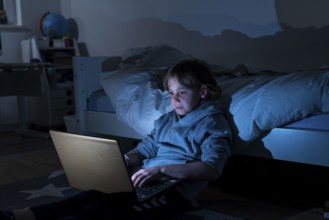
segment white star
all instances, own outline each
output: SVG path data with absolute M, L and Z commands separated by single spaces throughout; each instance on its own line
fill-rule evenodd
M 31 194 L 26 200 L 32 199 L 44 196 L 62 197 L 64 197 L 63 193 L 62 192 L 66 190 L 71 189 L 71 187 L 57 187 L 52 184 L 50 184 L 40 189 L 33 190 L 29 190 L 19 191 L 25 193 L 29 193 Z
M 55 171 L 50 174 L 47 178 L 50 179 L 60 176 L 65 174 L 64 170 L 63 169 L 59 169 Z

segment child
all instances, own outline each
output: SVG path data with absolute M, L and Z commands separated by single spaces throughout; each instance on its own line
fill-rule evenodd
M 230 154 L 230 146 L 232 138 L 231 129 L 226 119 L 219 103 L 221 92 L 207 64 L 198 60 L 186 60 L 178 63 L 171 68 L 166 75 L 163 82 L 164 88 L 169 92 L 173 111 L 163 115 L 154 122 L 154 129 L 132 150 L 125 155 L 128 167 L 134 169 L 141 167 L 130 177 L 135 187 L 143 186 L 152 181 L 165 177 L 180 178 L 184 180 L 157 196 L 157 202 L 150 200 L 140 204 L 128 193 L 105 194 L 94 190 L 86 191 L 60 202 L 42 205 L 12 212 L 7 210 L 1 213 L 4 217 L 0 219 L 26 219 L 112 219 L 116 216 L 123 218 L 146 219 L 164 219 L 182 212 L 198 207 L 197 200 L 199 193 L 206 188 L 209 181 L 219 177 Z

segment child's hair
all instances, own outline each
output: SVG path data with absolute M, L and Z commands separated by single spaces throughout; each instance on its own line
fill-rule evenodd
M 165 77 L 163 81 L 163 85 L 166 90 L 168 90 L 168 79 L 174 78 L 181 84 L 186 87 L 192 89 L 198 89 L 204 86 L 208 90 L 208 94 L 207 99 L 215 99 L 220 98 L 221 94 L 221 89 L 217 84 L 216 80 L 213 75 L 208 64 L 204 61 L 196 59 L 189 60 L 184 60 L 179 62 L 172 67 L 168 72 Z

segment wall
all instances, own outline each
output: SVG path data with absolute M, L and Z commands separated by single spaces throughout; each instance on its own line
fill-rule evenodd
M 28 37 L 35 36 L 40 36 L 41 34 L 39 27 L 41 17 L 48 11 L 60 12 L 61 6 L 60 1 L 44 0 L 31 0 L 27 1 L 21 0 L 21 9 L 22 23 L 22 27 L 12 27 L 1 26 L 1 36 L 3 51 L 2 49 L 2 54 L 0 57 L 0 62 L 14 63 L 21 62 L 21 49 L 20 45 L 22 40 Z
M 40 17 L 41 19 L 42 15 L 48 11 L 60 12 L 61 6 L 60 1 L 46 0 L 28 0 L 30 1 L 21 0 L 22 27 L 10 27 L 2 26 L 0 27 L 1 33 L 2 49 L 2 53 L 0 56 L 0 62 L 5 63 L 18 63 L 22 62 L 21 47 L 21 40 L 25 39 L 32 36 L 40 36 L 41 34 L 39 27 Z M 10 127 L 15 126 L 17 119 L 17 102 L 16 97 L 0 97 L 0 130 L 4 130 Z
M 47 0 L 33 0 L 25 1 L 21 0 L 22 8 L 23 23 L 25 28 L 4 30 L 2 36 L 4 51 L 0 58 L 0 62 L 20 62 L 20 41 L 31 35 L 40 34 L 39 27 L 39 19 L 47 11 L 61 11 L 64 16 L 69 19 L 72 25 L 72 34 L 81 42 L 85 42 L 90 56 L 119 55 L 126 49 L 134 47 L 142 47 L 166 43 L 198 58 L 204 59 L 211 63 L 232 67 L 238 64 L 245 64 L 250 68 L 257 68 L 284 71 L 292 71 L 313 68 L 328 64 L 329 50 L 329 27 L 329 15 L 328 11 L 329 1 L 325 0 L 213 0 L 95 0 L 63 0 L 59 1 Z M 16 114 L 12 107 L 15 98 L 0 98 L 0 120 L 16 119 Z
M 249 67 L 282 71 L 291 71 L 319 67 L 328 63 L 327 58 L 329 54 L 328 34 L 329 14 L 325 10 L 329 5 L 329 1 L 323 0 L 316 0 L 311 2 L 307 0 L 223 0 L 219 1 L 209 0 L 182 0 L 178 1 L 172 0 L 96 0 L 92 1 L 84 0 L 62 0 L 62 13 L 76 22 L 78 31 L 76 35 L 79 41 L 86 42 L 90 56 L 111 55 L 119 55 L 125 50 L 132 47 L 142 47 L 164 43 L 168 44 L 196 57 L 204 59 L 210 62 L 232 67 L 238 64 L 245 64 Z

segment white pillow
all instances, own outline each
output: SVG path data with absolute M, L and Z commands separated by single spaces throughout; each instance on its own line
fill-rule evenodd
M 245 141 L 251 141 L 258 137 L 263 132 L 271 129 L 306 117 L 312 114 L 329 113 L 329 73 L 322 71 L 305 71 L 303 72 L 292 73 L 274 78 L 268 82 L 256 84 L 250 84 L 244 87 L 232 95 L 232 101 L 228 110 L 232 116 L 238 132 L 238 136 Z

